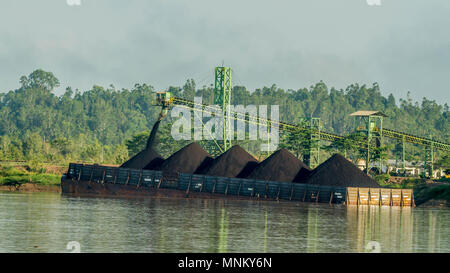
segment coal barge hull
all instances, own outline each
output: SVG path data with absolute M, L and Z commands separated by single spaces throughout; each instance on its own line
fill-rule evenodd
M 141 197 L 145 198 L 160 197 L 184 198 L 224 199 L 281 201 L 292 202 L 310 202 L 336 204 L 359 205 L 414 206 L 414 201 L 411 190 L 368 188 L 359 188 L 323 186 L 295 183 L 230 178 L 178 173 L 166 173 L 159 171 L 130 169 L 126 168 L 71 163 L 67 173 L 61 180 L 62 194 L 74 196 L 129 197 Z
M 61 178 L 62 193 L 66 195 L 79 196 L 98 196 L 137 197 L 165 197 L 186 198 L 258 200 L 276 201 L 315 202 L 341 204 L 345 202 L 346 188 L 342 187 L 315 186 L 305 184 L 232 178 L 217 177 L 179 173 L 164 173 L 160 171 L 130 169 L 126 168 L 101 166 L 97 165 L 76 164 L 70 163 L 68 173 Z

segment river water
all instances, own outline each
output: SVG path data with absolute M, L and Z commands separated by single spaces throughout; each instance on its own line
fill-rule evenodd
M 450 252 L 450 209 L 382 207 L 359 207 L 331 206 L 327 204 L 261 202 L 251 201 L 185 199 L 127 199 L 105 198 L 78 198 L 62 196 L 57 193 L 4 193 L 0 194 L 0 252 L 72 252 L 67 248 L 69 242 L 75 241 L 81 252 L 366 252 L 370 251 L 393 252 Z

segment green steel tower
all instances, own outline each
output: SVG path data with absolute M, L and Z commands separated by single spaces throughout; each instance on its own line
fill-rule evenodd
M 356 117 L 355 122 L 356 127 L 356 131 L 363 132 L 366 136 L 367 143 L 366 146 L 366 173 L 369 174 L 369 166 L 372 150 L 371 152 L 371 147 L 383 147 L 383 119 L 386 115 L 379 111 L 358 111 L 349 115 Z
M 232 69 L 229 67 L 215 67 L 215 79 L 214 100 L 214 104 L 222 106 L 223 130 L 223 151 L 227 151 L 231 146 L 232 135 L 231 126 L 231 114 L 230 110 L 231 104 L 231 75 Z

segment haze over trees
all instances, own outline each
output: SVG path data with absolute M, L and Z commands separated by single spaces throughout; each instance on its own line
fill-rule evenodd
M 83 92 L 67 87 L 64 95 L 58 96 L 53 93 L 54 88 L 59 87 L 59 81 L 54 74 L 40 69 L 20 78 L 20 87 L 15 90 L 0 94 L 0 160 L 33 160 L 49 162 L 61 162 L 76 161 L 120 164 L 138 151 L 158 115 L 161 107 L 155 105 L 153 87 L 147 84 L 137 84 L 130 89 L 117 89 L 112 85 L 108 87 L 96 86 Z M 274 85 L 250 91 L 243 86 L 233 86 L 232 104 L 280 105 L 280 120 L 292 123 L 300 123 L 306 117 L 320 117 L 325 130 L 339 134 L 351 134 L 354 130 L 354 123 L 349 114 L 357 110 L 379 110 L 388 115 L 384 123 L 385 127 L 421 136 L 433 135 L 434 139 L 450 142 L 449 117 L 449 108 L 447 104 L 442 105 L 435 101 L 424 98 L 421 103 L 412 101 L 409 97 L 397 101 L 392 94 L 386 97 L 381 94 L 379 86 L 375 83 L 371 86 L 355 84 L 348 86 L 345 90 L 329 87 L 322 81 L 310 87 L 293 90 L 284 90 Z M 167 88 L 177 96 L 191 99 L 195 96 L 202 96 L 204 103 L 213 104 L 213 89 L 207 86 L 197 87 L 194 80 L 188 80 L 184 86 Z M 171 121 L 170 114 L 163 122 L 160 130 L 158 150 L 165 156 L 184 146 L 185 142 L 175 142 L 169 134 Z M 423 148 L 408 144 L 408 159 L 418 158 Z M 246 142 L 251 151 L 257 144 Z M 302 150 L 294 150 L 294 154 L 301 154 Z M 210 145 L 205 141 L 204 146 Z

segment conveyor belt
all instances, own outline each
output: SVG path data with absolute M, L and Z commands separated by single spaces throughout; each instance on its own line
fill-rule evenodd
M 319 134 L 322 140 L 333 141 L 344 138 L 343 136 L 328 132 L 307 127 L 305 127 L 280 121 L 276 122 L 269 119 L 251 116 L 247 113 L 236 113 L 236 116 L 232 117 L 232 119 L 245 121 L 245 122 L 263 125 L 272 124 L 276 124 L 279 126 L 279 130 L 287 131 L 304 130 L 312 131 Z M 442 142 L 397 131 L 385 128 L 383 128 L 382 136 L 404 141 L 410 143 L 427 146 L 432 146 L 439 150 L 450 151 L 450 144 Z M 199 104 L 192 101 L 177 97 L 174 97 L 173 103 L 177 105 L 183 105 L 189 108 L 196 109 L 210 113 L 213 113 L 217 110 L 211 106 L 203 104 Z M 361 143 L 362 146 L 368 144 L 364 143 Z

